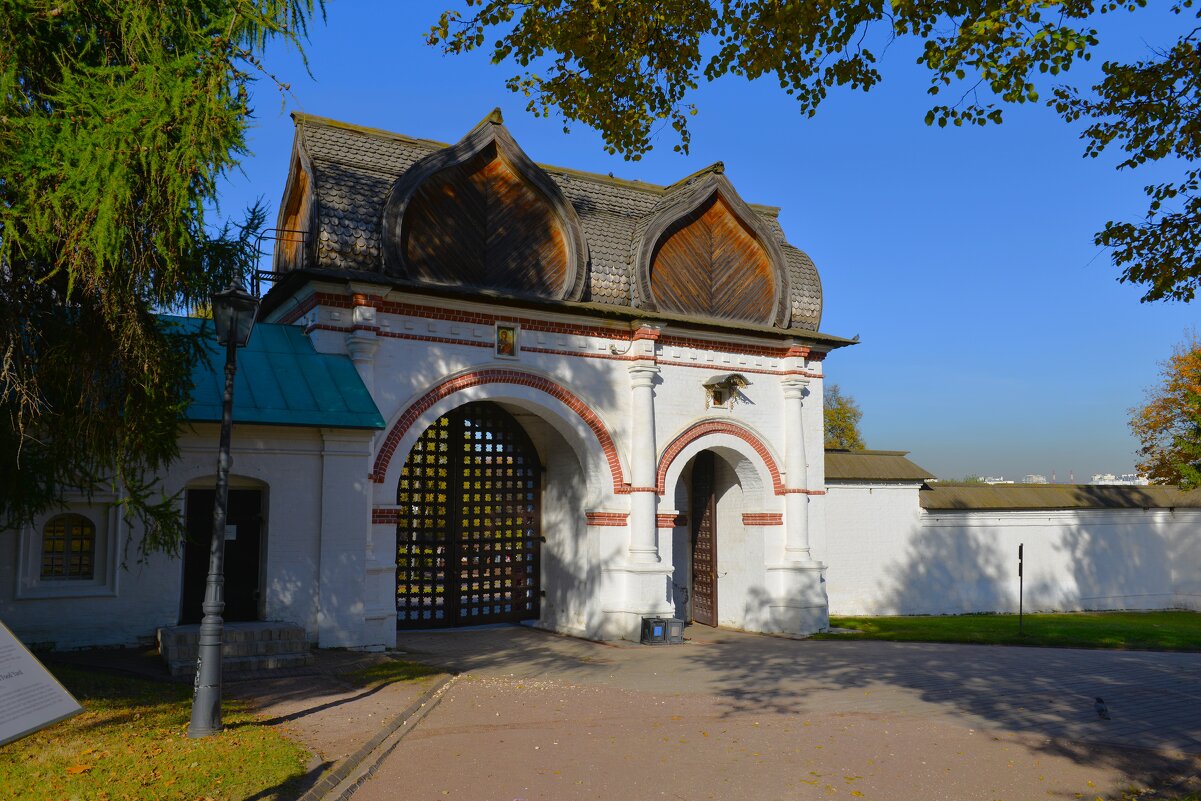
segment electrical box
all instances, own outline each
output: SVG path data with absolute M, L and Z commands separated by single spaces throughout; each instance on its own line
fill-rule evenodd
M 660 645 L 667 643 L 667 621 L 659 617 L 642 617 L 641 644 Z

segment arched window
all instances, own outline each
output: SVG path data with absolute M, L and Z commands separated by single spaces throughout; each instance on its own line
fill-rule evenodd
M 48 521 L 42 529 L 42 552 L 40 579 L 77 579 L 90 580 L 94 577 L 95 559 L 96 531 L 94 524 L 81 514 L 61 514 Z

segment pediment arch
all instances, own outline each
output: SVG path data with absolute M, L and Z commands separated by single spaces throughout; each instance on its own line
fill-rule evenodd
M 763 220 L 740 198 L 718 165 L 700 178 L 670 196 L 652 216 L 635 245 L 635 290 L 639 306 L 646 309 L 788 328 L 791 317 L 791 302 L 787 264 L 782 248 Z
M 503 124 L 497 109 L 456 144 L 419 160 L 395 182 L 383 207 L 383 271 L 409 281 L 576 301 L 583 296 L 587 267 L 587 248 L 578 217 L 556 183 L 522 151 Z

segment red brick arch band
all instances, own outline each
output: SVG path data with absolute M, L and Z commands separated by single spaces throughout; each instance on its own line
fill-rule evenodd
M 771 477 L 774 494 L 781 495 L 787 492 L 783 484 L 778 467 L 769 450 L 757 436 L 741 426 L 719 420 L 702 423 L 687 430 L 670 443 L 660 459 L 657 474 L 657 493 L 662 496 L 666 494 L 666 473 L 675 459 L 689 444 L 702 437 L 713 434 L 727 434 L 741 439 L 748 443 L 762 459 Z
M 381 447 L 374 464 L 371 479 L 376 483 L 383 483 L 388 466 L 405 434 L 421 415 L 443 398 L 468 388 L 488 384 L 513 384 L 533 388 L 556 398 L 578 415 L 595 435 L 606 457 L 612 478 L 614 492 L 618 494 L 629 493 L 629 488 L 624 479 L 619 457 L 611 436 L 600 419 L 587 404 L 561 385 L 540 376 L 513 370 L 489 369 L 458 376 L 443 381 L 407 408 L 389 432 Z

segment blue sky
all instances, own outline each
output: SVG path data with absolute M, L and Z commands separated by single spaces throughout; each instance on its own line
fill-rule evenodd
M 1140 289 L 1118 283 L 1108 256 L 1092 244 L 1092 236 L 1108 219 L 1135 219 L 1144 209 L 1142 185 L 1173 176 L 1166 168 L 1119 173 L 1115 157 L 1084 159 L 1078 133 L 1043 106 L 1007 108 L 1005 125 L 968 129 L 926 127 L 926 75 L 914 65 L 915 46 L 897 43 L 884 56 L 885 83 L 868 94 L 835 89 L 814 119 L 805 118 L 774 82 L 727 78 L 696 91 L 691 154 L 676 154 L 670 130 L 659 136 L 653 151 L 637 163 L 604 154 L 599 136 L 578 124 L 565 136 L 560 119 L 536 119 L 503 87 L 513 65 L 492 66 L 482 55 L 446 56 L 425 44 L 424 34 L 450 0 L 330 3 L 326 22 L 314 22 L 307 50 L 312 78 L 282 46 L 269 47 L 265 65 L 292 89 L 286 98 L 265 81 L 255 89 L 256 119 L 249 138 L 252 152 L 222 188 L 222 213 L 233 215 L 261 196 L 275 212 L 283 189 L 293 131 L 288 111 L 295 110 L 453 143 L 497 105 L 513 135 L 535 161 L 665 184 L 720 159 L 744 200 L 779 206 L 789 240 L 812 255 L 822 276 L 825 298 L 822 331 L 863 340 L 826 360 L 826 376 L 859 401 L 868 447 L 911 450 L 911 458 L 940 476 L 1049 474 L 1086 481 L 1092 473 L 1133 470 L 1135 443 L 1127 431 L 1127 411 L 1157 379 L 1158 364 L 1196 321 L 1195 305 L 1139 303 Z M 1168 41 L 1173 25 L 1152 12 L 1103 20 L 1108 52 L 1136 54 Z

